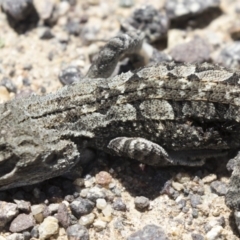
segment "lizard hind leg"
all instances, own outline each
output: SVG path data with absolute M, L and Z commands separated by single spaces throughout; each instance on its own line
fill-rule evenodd
M 157 144 L 143 138 L 135 138 L 121 137 L 117 137 L 109 142 L 108 147 L 112 153 L 119 156 L 126 157 L 137 160 L 141 162 L 149 165 L 158 166 L 171 165 L 172 162 L 168 155 L 168 154 L 162 147 Z

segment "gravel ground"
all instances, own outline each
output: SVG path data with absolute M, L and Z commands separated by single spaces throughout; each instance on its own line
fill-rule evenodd
M 82 175 L 75 178 L 58 177 L 39 184 L 0 192 L 0 240 L 35 239 L 85 239 L 146 240 L 150 239 L 189 240 L 240 239 L 237 227 L 239 216 L 233 214 L 224 201 L 230 174 L 226 169 L 227 159 L 216 159 L 199 168 L 187 168 L 179 167 L 160 169 L 142 165 L 135 161 L 99 154 L 83 171 Z M 149 61 L 173 60 L 183 62 L 211 62 L 221 64 L 229 68 L 240 69 L 240 2 L 236 0 L 209 1 L 177 0 L 162 1 L 124 0 L 114 1 L 102 0 L 71 0 L 67 1 L 53 0 L 32 1 L 26 0 L 15 1 L 11 0 L 0 0 L 2 7 L 0 14 L 0 103 L 16 98 L 21 98 L 34 94 L 44 94 L 56 91 L 65 84 L 69 84 L 85 74 L 98 52 L 108 39 L 116 35 L 120 29 L 120 22 L 124 21 L 145 32 L 147 41 L 154 47 L 154 57 Z M 128 59 L 124 59 L 118 69 L 130 68 Z M 146 2 L 151 6 L 143 7 Z

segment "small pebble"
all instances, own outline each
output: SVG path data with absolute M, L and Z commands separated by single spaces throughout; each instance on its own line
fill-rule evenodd
M 228 190 L 227 184 L 223 182 L 219 181 L 213 181 L 210 185 L 212 191 L 220 196 L 225 196 Z
M 107 205 L 107 203 L 105 199 L 97 199 L 96 202 L 96 207 L 101 210 L 103 210 Z
M 66 231 L 68 239 L 71 240 L 89 240 L 89 235 L 88 230 L 83 226 L 78 224 L 74 224 L 76 225 L 73 225 L 67 228 L 67 231 Z
M 78 67 L 72 66 L 70 66 L 66 68 L 61 70 L 58 77 L 60 82 L 64 85 L 69 85 L 73 83 L 74 82 L 80 81 L 80 80 L 82 77 L 82 73 L 80 71 Z
M 108 204 L 102 211 L 103 215 L 106 217 L 111 217 L 112 215 L 113 210 L 111 206 L 111 205 Z
M 206 240 L 215 240 L 219 239 L 220 236 L 223 229 L 222 226 L 216 226 L 212 228 L 206 235 Z
M 184 188 L 183 184 L 176 182 L 173 181 L 172 183 L 172 187 L 176 190 L 180 192 L 180 191 L 184 189 Z
M 96 179 L 96 183 L 100 185 L 107 186 L 112 181 L 112 177 L 108 172 L 102 171 L 98 173 L 95 178 Z
M 150 203 L 149 204 L 149 199 L 143 196 L 138 196 L 140 197 L 136 197 L 134 201 L 135 206 L 137 209 L 142 210 L 148 208 Z
M 205 183 L 210 183 L 217 179 L 217 178 L 216 174 L 210 174 L 208 175 L 202 179 L 202 182 Z
M 117 198 L 113 203 L 112 206 L 114 210 L 121 211 L 126 211 L 127 209 L 126 205 L 122 200 L 121 198 Z
M 97 231 L 101 231 L 106 228 L 107 224 L 106 222 L 98 219 L 94 221 L 93 225 L 95 230 Z
M 83 215 L 90 214 L 94 207 L 94 203 L 91 201 L 87 199 L 82 199 L 84 198 L 79 197 L 70 204 L 70 208 L 74 216 L 78 218 L 78 219 Z
M 91 213 L 86 215 L 85 215 L 80 218 L 79 220 L 79 224 L 84 226 L 88 226 L 92 224 L 93 223 L 95 218 L 95 214 Z
M 0 86 L 0 105 L 2 103 L 10 100 L 10 95 L 6 87 L 2 86 Z
M 163 229 L 161 227 L 151 224 L 153 225 L 146 225 L 143 229 L 136 232 L 130 235 L 127 239 L 128 240 L 151 240 L 168 240 L 168 239 Z

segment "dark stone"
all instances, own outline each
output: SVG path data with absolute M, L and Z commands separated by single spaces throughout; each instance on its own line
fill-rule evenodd
M 78 219 L 72 214 L 70 214 L 69 218 L 70 216 L 70 225 L 73 225 L 78 223 Z
M 0 85 L 6 87 L 6 89 L 10 92 L 12 92 L 16 93 L 17 89 L 16 85 L 12 82 L 12 80 L 6 77 L 4 77 L 1 81 Z
M 32 0 L 17 0 L 19 1 L 13 0 L 6 0 L 2 1 L 2 8 L 7 15 L 7 18 L 9 23 L 12 28 L 19 33 L 22 33 L 31 28 L 35 27 L 39 19 L 39 17 L 35 8 Z
M 211 0 L 207 1 L 197 0 L 169 0 L 165 2 L 165 7 L 167 14 L 171 20 L 171 27 L 178 28 L 185 28 L 189 25 L 196 28 L 197 27 L 203 27 L 210 23 L 214 18 L 218 17 L 221 13 L 220 4 L 220 0 Z
M 194 208 L 192 210 L 192 214 L 193 218 L 197 218 L 198 216 L 198 210 Z
M 168 240 L 168 239 L 163 230 L 158 226 L 151 224 L 153 225 L 146 225 L 143 229 L 136 232 L 130 235 L 127 239 L 128 240 L 162 240 Z
M 201 196 L 196 194 L 192 194 L 190 197 L 190 202 L 192 207 L 194 208 L 198 207 L 196 206 L 202 203 L 202 201 Z
M 31 84 L 30 80 L 27 78 L 23 78 L 22 82 L 24 86 L 30 86 Z
M 48 197 L 49 197 L 49 201 L 53 203 L 58 202 L 61 200 L 62 200 L 63 196 L 62 190 L 59 187 L 55 186 L 50 186 L 47 191 Z
M 87 199 L 82 199 L 84 198 L 79 197 L 70 204 L 70 208 L 74 216 L 78 218 L 78 219 L 82 216 L 91 213 L 93 209 L 95 204 L 91 201 Z
M 126 211 L 126 205 L 122 200 L 121 198 L 117 198 L 113 203 L 112 206 L 114 210 L 121 211 Z
M 226 194 L 228 190 L 227 184 L 220 181 L 213 181 L 210 185 L 212 191 L 218 195 L 221 196 L 227 195 Z
M 78 67 L 72 66 L 70 66 L 62 70 L 61 71 L 59 75 L 59 79 L 62 84 L 65 85 L 69 85 L 73 83 L 74 82 L 80 81 L 80 80 L 82 77 L 82 75 Z
M 36 227 L 35 225 L 31 231 L 31 237 L 34 238 L 38 238 L 39 236 L 39 230 L 38 232 L 39 225 L 36 225 Z
M 128 20 L 127 18 L 127 25 L 129 24 L 135 28 L 145 33 L 145 36 L 148 42 L 154 42 L 161 39 L 165 38 L 169 27 L 169 19 L 165 12 L 161 12 L 153 7 L 152 5 L 143 5 L 143 6 L 135 10 L 132 15 Z M 123 31 L 127 31 L 130 29 L 125 29 L 125 27 L 123 23 L 122 29 Z
M 17 0 L 19 1 L 13 0 L 5 0 L 3 1 L 2 2 L 2 6 L 3 10 L 13 18 L 20 21 L 26 19 L 31 12 L 33 5 L 32 0 Z
M 77 35 L 79 35 L 81 31 L 81 27 L 80 23 L 76 21 L 71 20 L 69 21 L 68 21 L 65 27 L 67 32 L 71 35 L 79 36 Z
M 200 235 L 202 234 L 192 233 L 191 236 L 192 236 L 192 240 L 204 240 L 204 236 Z
M 89 236 L 88 231 L 84 226 L 78 224 L 74 224 L 76 225 L 73 225 L 67 228 L 67 231 L 66 231 L 68 239 L 75 240 L 89 240 Z
M 54 38 L 54 34 L 52 32 L 50 28 L 46 27 L 44 28 L 39 30 L 39 38 L 43 40 L 48 40 Z
M 31 239 L 31 235 L 30 232 L 26 231 L 22 233 L 23 235 L 24 240 L 30 240 Z

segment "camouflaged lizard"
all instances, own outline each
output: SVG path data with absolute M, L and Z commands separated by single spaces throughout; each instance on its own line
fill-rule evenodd
M 120 56 L 125 53 L 132 53 L 140 51 L 143 39 L 141 35 L 121 34 L 111 40 L 100 53 L 99 58 L 92 66 L 84 79 L 74 84 L 64 87 L 55 93 L 43 96 L 32 96 L 26 99 L 19 99 L 0 105 L 0 190 L 36 183 L 63 174 L 80 162 L 82 150 L 89 148 L 101 150 L 114 155 L 122 156 L 138 160 L 144 163 L 156 166 L 176 165 L 197 166 L 202 165 L 208 157 L 223 155 L 230 150 L 240 150 L 240 73 L 228 70 L 221 67 L 205 63 L 197 65 L 170 63 L 161 63 L 151 66 L 147 66 L 134 72 L 128 72 L 114 77 L 110 76 Z M 240 167 L 236 164 L 233 174 L 227 198 L 228 205 L 235 208 L 239 206 L 239 192 L 240 187 L 239 174 Z

